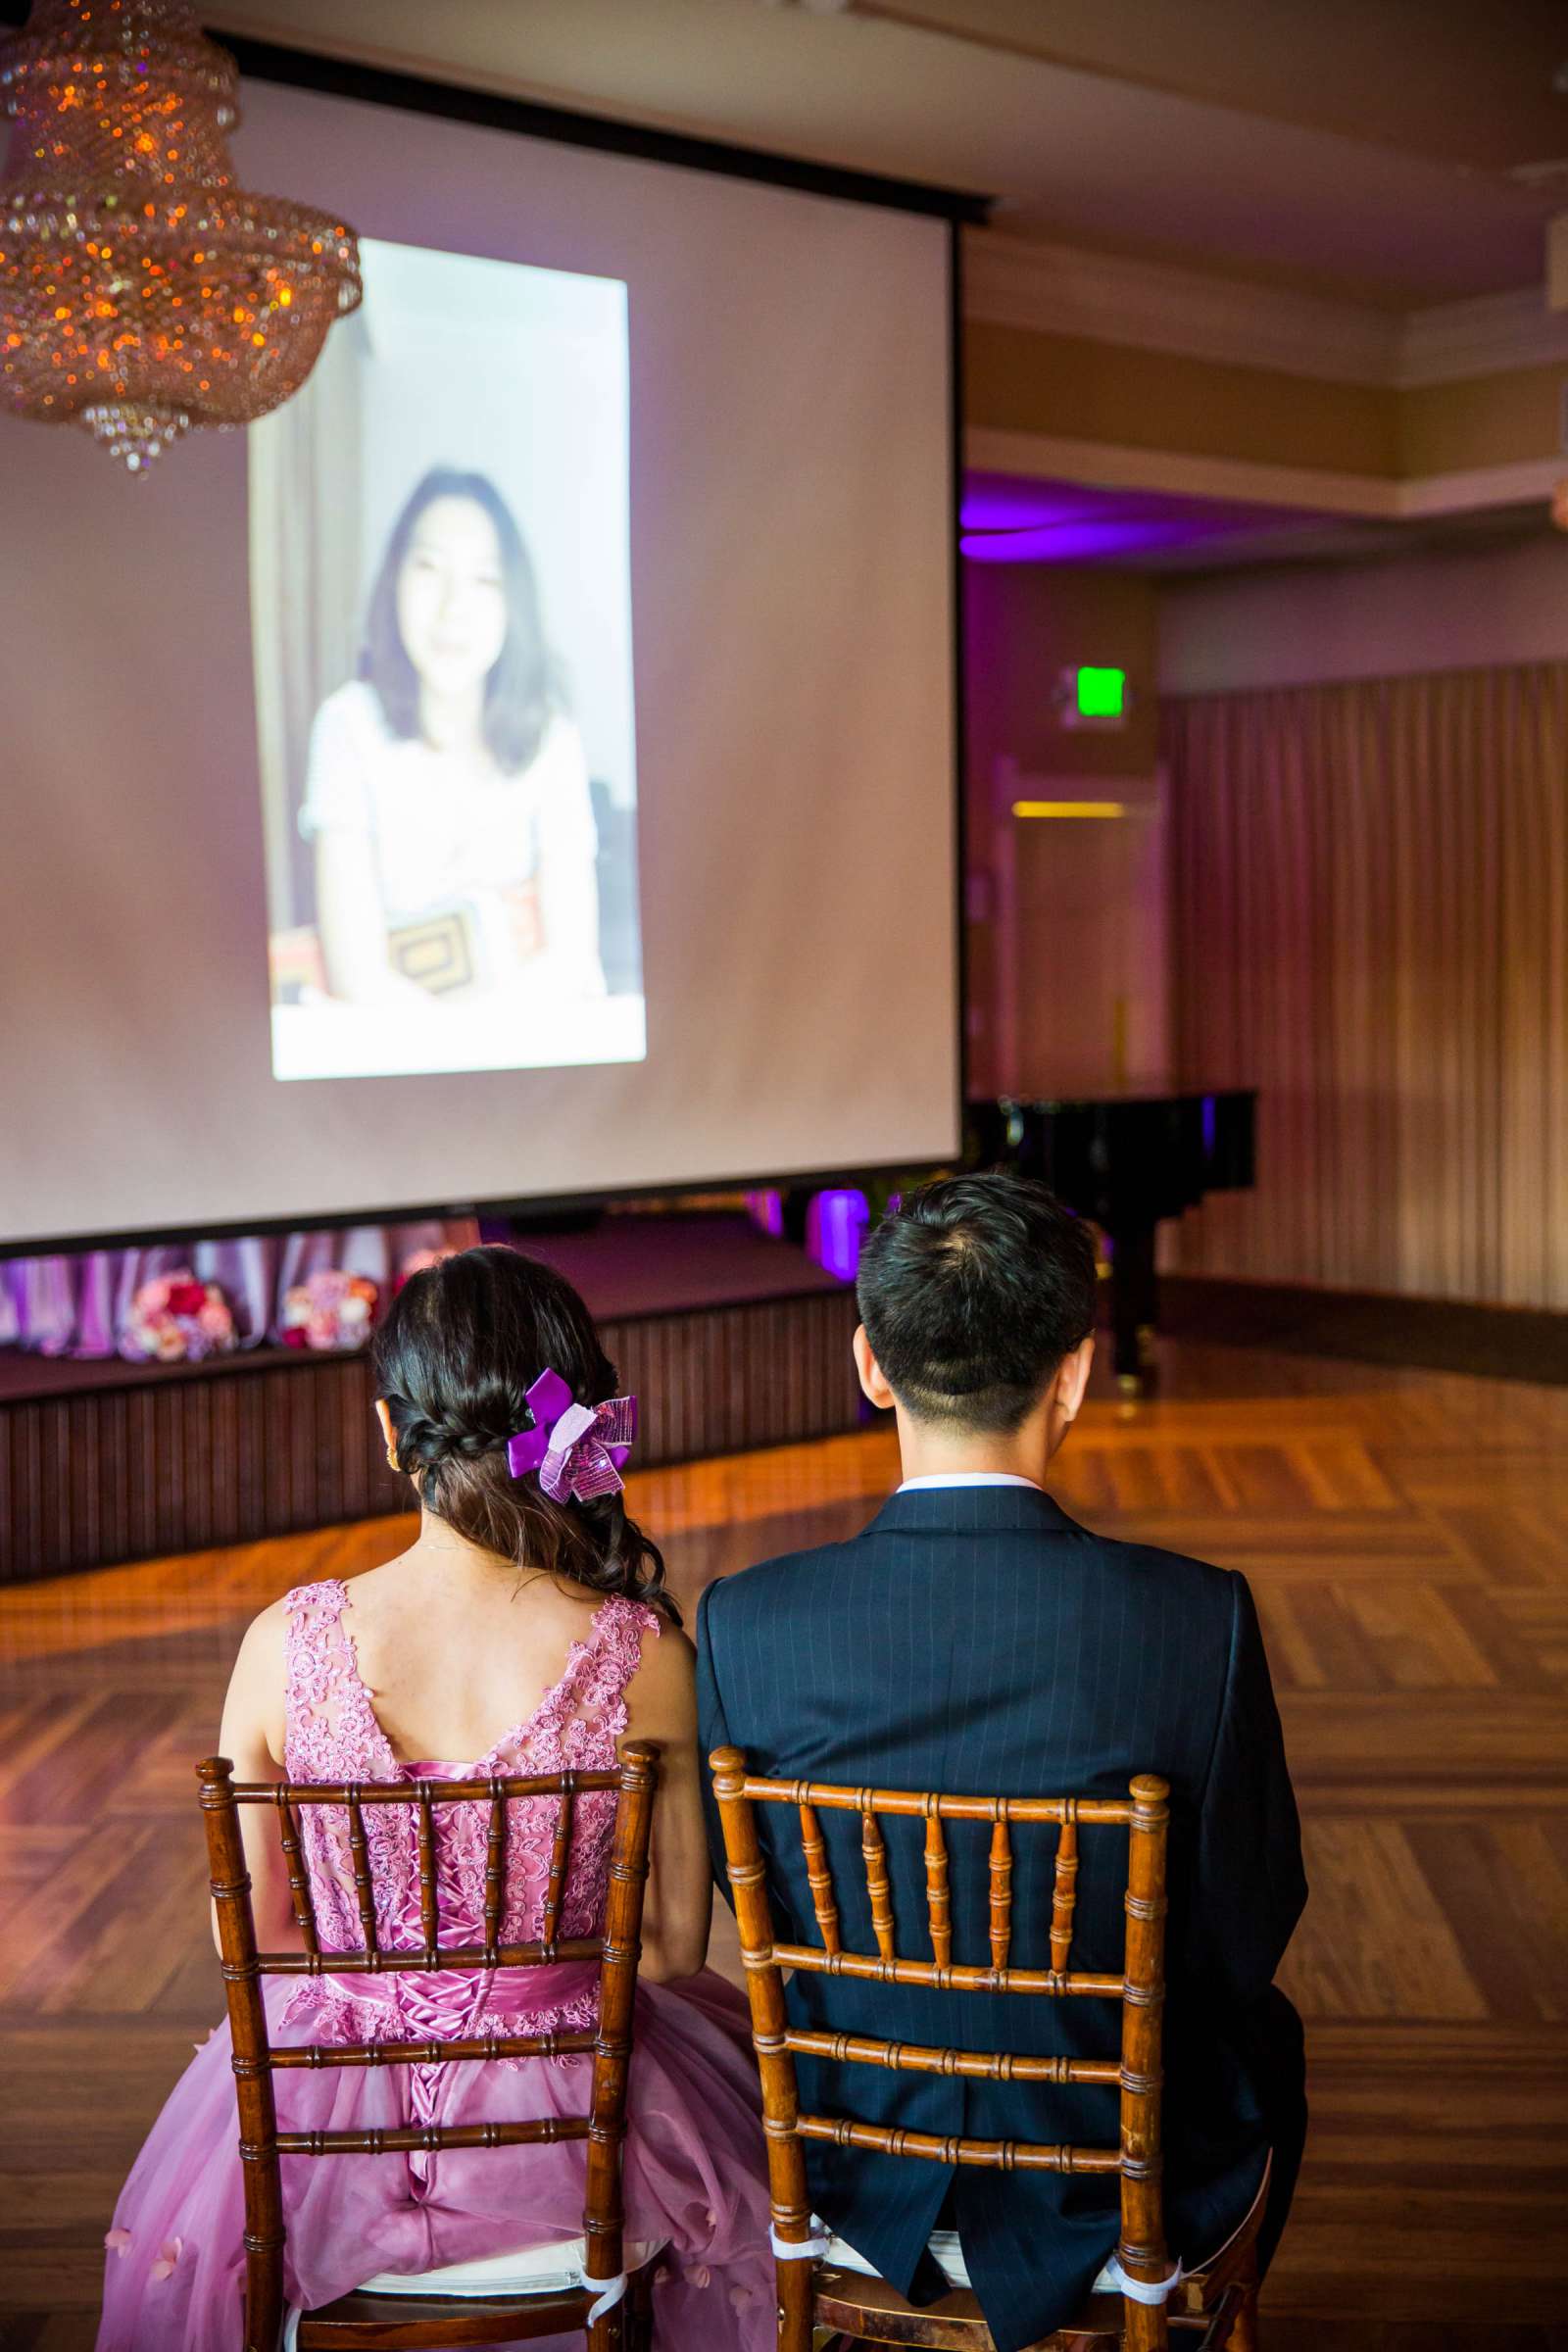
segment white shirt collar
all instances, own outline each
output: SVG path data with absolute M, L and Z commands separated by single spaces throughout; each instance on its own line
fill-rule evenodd
M 904 1480 L 896 1492 L 903 1493 L 948 1489 L 965 1489 L 999 1487 L 1024 1488 L 1039 1493 L 1045 1492 L 1037 1482 L 1017 1474 L 977 1472 L 956 1472 L 946 1474 L 924 1474 Z

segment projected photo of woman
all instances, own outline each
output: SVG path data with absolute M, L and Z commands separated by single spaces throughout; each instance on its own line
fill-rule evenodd
M 272 1072 L 285 1081 L 536 1069 L 643 1059 L 646 1046 L 637 858 L 637 753 L 633 695 L 628 306 L 621 280 L 362 239 L 366 299 L 298 395 L 249 433 L 251 607 L 269 920 Z
M 323 702 L 313 728 L 301 830 L 315 845 L 318 922 L 328 989 L 333 997 L 360 1005 L 397 1006 L 537 980 L 559 998 L 602 998 L 596 835 L 582 738 L 568 713 L 546 639 L 533 564 L 514 515 L 486 475 L 436 467 L 414 488 L 393 527 L 371 594 L 358 677 Z

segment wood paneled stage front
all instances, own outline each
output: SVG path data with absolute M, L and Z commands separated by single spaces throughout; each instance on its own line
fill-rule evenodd
M 408 1488 L 388 1472 L 371 1409 L 373 1389 L 367 1357 L 317 1355 L 271 1346 L 185 1367 L 75 1360 L 0 1349 L 0 1583 L 308 1530 L 408 1508 Z M 789 1244 L 761 1235 L 741 1215 L 613 1216 L 583 1232 L 529 1235 L 517 1245 L 559 1266 L 585 1296 L 625 1387 L 642 1399 L 638 1460 L 648 1466 L 854 1430 L 861 1408 L 848 1344 L 857 1319 L 853 1291 Z

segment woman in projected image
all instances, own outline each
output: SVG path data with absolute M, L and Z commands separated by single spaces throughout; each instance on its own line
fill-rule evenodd
M 327 697 L 314 723 L 301 829 L 315 843 L 318 915 L 327 988 L 339 1000 L 390 1009 L 514 988 L 555 1000 L 602 996 L 595 830 L 582 739 L 567 712 L 544 631 L 534 568 L 515 519 L 487 475 L 437 467 L 420 480 L 395 521 L 371 594 L 358 678 Z

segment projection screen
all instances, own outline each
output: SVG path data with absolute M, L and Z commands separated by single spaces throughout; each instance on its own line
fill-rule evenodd
M 133 480 L 76 432 L 0 422 L 4 679 L 0 1245 L 662 1187 L 944 1158 L 958 1145 L 950 228 L 943 219 L 251 80 L 235 153 L 246 181 L 338 210 L 365 238 L 366 306 L 336 327 L 306 393 L 246 435 L 194 435 Z

